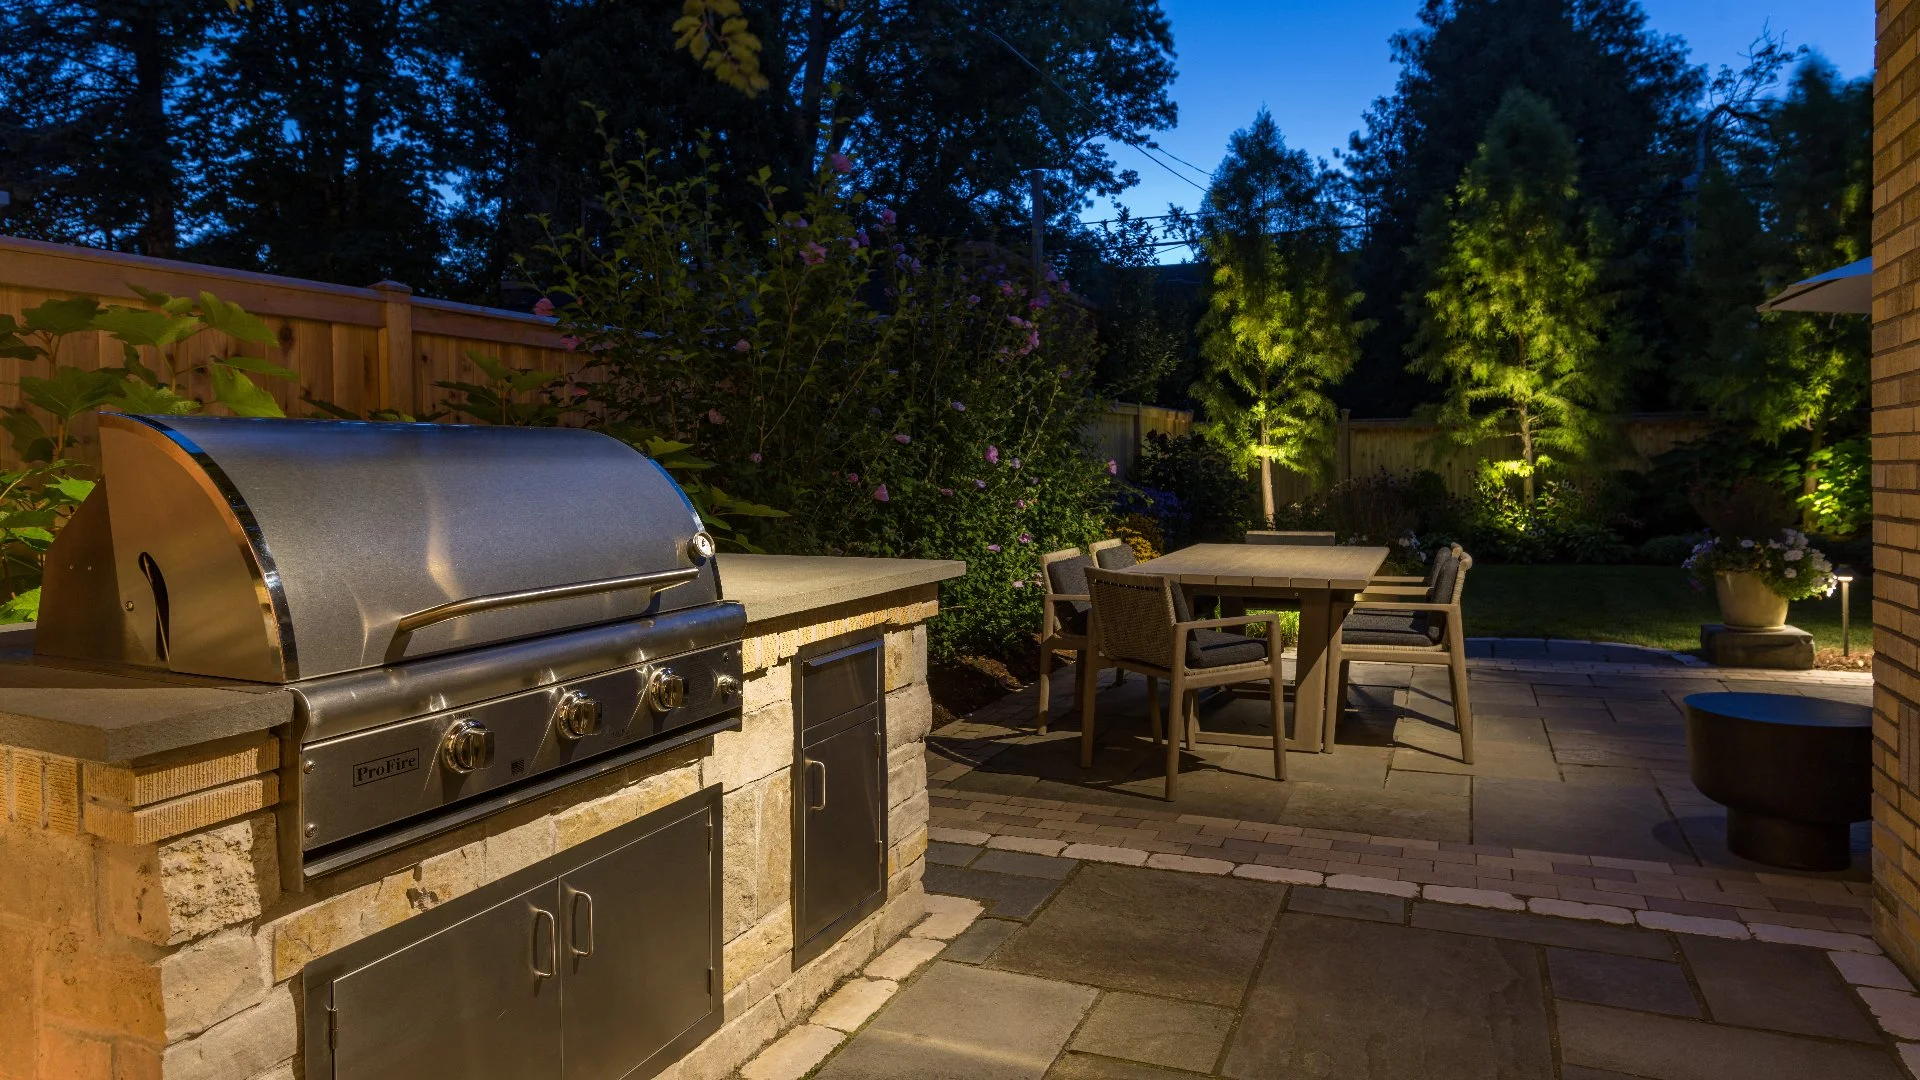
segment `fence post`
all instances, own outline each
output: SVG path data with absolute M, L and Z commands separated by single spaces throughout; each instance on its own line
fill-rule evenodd
M 1342 408 L 1339 412 L 1336 429 L 1335 448 L 1335 481 L 1340 482 L 1351 479 L 1351 410 Z
M 383 322 L 379 338 L 379 372 L 372 388 L 375 407 L 418 416 L 421 410 L 415 394 L 414 380 L 411 288 L 404 284 L 384 279 L 370 287 L 381 294 Z

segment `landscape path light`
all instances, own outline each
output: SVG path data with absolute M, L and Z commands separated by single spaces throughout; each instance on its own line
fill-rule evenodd
M 1850 656 L 1850 586 L 1856 576 L 1852 566 L 1842 565 L 1835 568 L 1834 575 L 1840 585 L 1841 595 L 1841 617 L 1843 641 L 1843 656 Z

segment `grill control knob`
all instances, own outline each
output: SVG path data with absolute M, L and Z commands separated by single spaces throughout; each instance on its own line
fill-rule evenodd
M 562 736 L 573 739 L 579 739 L 598 733 L 601 729 L 601 705 L 599 701 L 577 690 L 569 690 L 561 697 L 554 714 L 554 725 Z
M 730 674 L 720 674 L 715 677 L 714 684 L 714 692 L 716 697 L 721 698 L 731 697 L 739 691 L 739 680 Z
M 442 743 L 442 761 L 450 772 L 463 775 L 490 767 L 494 754 L 494 734 L 483 724 L 475 720 L 459 719 L 449 729 Z
M 679 708 L 685 704 L 685 684 L 683 678 L 667 668 L 660 668 L 653 671 L 649 679 L 647 690 L 647 700 L 654 710 L 664 712 Z

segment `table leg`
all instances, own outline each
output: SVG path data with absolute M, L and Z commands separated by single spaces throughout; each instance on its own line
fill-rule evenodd
M 1324 751 L 1322 733 L 1326 706 L 1328 667 L 1326 652 L 1332 625 L 1332 591 L 1324 589 L 1307 589 L 1300 592 L 1300 637 L 1297 650 L 1293 745 L 1308 751 Z
M 1326 669 L 1325 683 L 1327 691 L 1322 733 L 1322 752 L 1332 753 L 1336 742 L 1336 726 L 1345 709 L 1347 689 L 1343 684 L 1343 670 L 1347 665 L 1346 661 L 1334 659 L 1330 654 L 1322 664 Z M 1355 606 L 1357 595 L 1342 592 L 1332 594 L 1329 609 L 1329 653 L 1334 653 L 1332 635 L 1340 633 L 1345 619 Z

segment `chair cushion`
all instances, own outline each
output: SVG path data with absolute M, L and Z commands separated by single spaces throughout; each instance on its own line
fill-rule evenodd
M 1123 543 L 1118 545 L 1102 549 L 1094 554 L 1100 569 L 1118 570 L 1136 565 L 1138 559 L 1130 545 Z
M 1341 641 L 1345 644 L 1362 645 L 1391 645 L 1425 647 L 1437 644 L 1441 638 L 1441 624 L 1436 620 L 1430 620 L 1427 613 L 1380 611 L 1352 611 L 1343 622 Z
M 1047 564 L 1048 589 L 1055 594 L 1084 595 L 1088 593 L 1086 570 L 1094 565 L 1094 560 L 1089 556 L 1082 554 Z M 1090 604 L 1085 601 L 1060 601 L 1055 603 L 1055 616 L 1062 632 L 1080 635 L 1086 634 Z
M 1435 564 L 1429 581 L 1427 600 L 1432 603 L 1452 603 L 1459 567 L 1459 560 L 1450 547 L 1434 553 Z
M 1187 665 L 1193 668 L 1214 668 L 1265 661 L 1268 657 L 1266 640 L 1214 630 L 1196 630 L 1190 636 L 1187 651 Z

